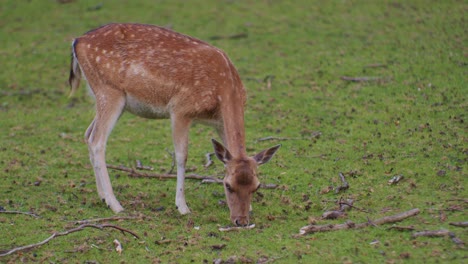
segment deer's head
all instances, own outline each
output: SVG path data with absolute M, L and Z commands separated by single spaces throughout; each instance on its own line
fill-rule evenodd
M 257 176 L 257 167 L 269 161 L 277 151 L 281 145 L 278 145 L 268 149 L 264 150 L 252 157 L 233 157 L 227 148 L 220 143 L 213 139 L 212 141 L 217 158 L 224 163 L 226 170 L 226 174 L 224 180 L 223 180 L 227 203 L 230 210 L 230 217 L 232 222 L 238 226 L 245 226 L 249 224 L 249 212 L 253 193 L 258 190 L 260 186 L 260 182 Z

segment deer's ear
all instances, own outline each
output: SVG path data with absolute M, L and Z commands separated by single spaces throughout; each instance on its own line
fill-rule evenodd
M 281 146 L 282 145 L 277 145 L 268 149 L 264 150 L 257 154 L 253 157 L 259 166 L 260 165 L 267 163 L 274 155 Z
M 232 159 L 232 157 L 229 151 L 219 142 L 214 139 L 212 139 L 212 143 L 214 148 L 215 154 L 218 159 L 225 164 Z

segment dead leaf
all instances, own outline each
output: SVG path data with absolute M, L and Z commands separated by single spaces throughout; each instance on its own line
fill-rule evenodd
M 123 249 L 121 243 L 116 239 L 115 238 L 113 242 L 116 248 L 116 250 L 119 254 L 120 256 L 121 254 Z

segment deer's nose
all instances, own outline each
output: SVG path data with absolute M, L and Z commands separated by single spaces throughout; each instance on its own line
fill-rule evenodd
M 235 221 L 236 226 L 240 226 L 243 227 L 248 225 L 249 223 L 249 221 L 247 217 L 238 217 Z

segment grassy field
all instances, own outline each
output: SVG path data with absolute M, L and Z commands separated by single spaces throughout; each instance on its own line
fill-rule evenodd
M 175 180 L 129 178 L 125 172 L 109 171 L 117 197 L 127 210 L 117 216 L 133 218 L 107 222 L 138 233 L 139 240 L 113 229 L 87 229 L 54 239 L 42 246 L 0 257 L 2 263 L 38 262 L 57 263 L 209 263 L 216 261 L 231 263 L 459 263 L 467 262 L 467 250 L 447 237 L 410 237 L 416 231 L 448 229 L 464 242 L 468 241 L 467 230 L 448 223 L 466 221 L 468 140 L 467 35 L 467 1 L 337 1 L 211 1 L 108 1 L 104 0 L 47 1 L 3 0 L 0 10 L 0 206 L 7 211 L 33 212 L 39 216 L 0 213 L 0 253 L 12 248 L 40 242 L 54 233 L 77 227 L 76 221 L 115 216 L 99 201 L 83 135 L 94 116 L 93 102 L 83 85 L 72 98 L 68 98 L 68 80 L 71 40 L 89 30 L 110 22 L 135 22 L 162 25 L 209 42 L 226 51 L 238 69 L 248 91 L 249 98 L 245 116 L 248 150 L 252 154 L 281 142 L 282 147 L 272 161 L 259 169 L 262 182 L 280 185 L 277 189 L 260 189 L 254 200 L 252 220 L 256 229 L 224 233 L 217 228 L 229 224 L 229 209 L 221 202 L 224 198 L 222 186 L 187 180 L 186 195 L 193 214 L 180 216 L 174 206 Z M 172 146 L 169 120 L 147 120 L 127 114 L 122 116 L 108 143 L 107 163 L 132 167 L 138 159 L 160 172 L 170 171 Z M 405 211 L 418 207 L 422 213 L 393 225 L 414 227 L 414 231 L 397 231 L 389 225 L 311 234 L 296 238 L 300 228 L 310 223 L 323 224 L 360 223 Z M 204 168 L 205 154 L 212 151 L 210 141 L 216 134 L 209 128 L 197 125 L 191 129 L 188 167 L 195 173 L 205 175 L 223 175 L 223 165 L 217 161 L 210 168 Z M 353 199 L 355 207 L 336 220 L 320 219 L 322 213 L 336 208 L 339 199 Z M 338 194 L 332 189 L 340 185 L 339 172 L 344 173 L 350 188 Z M 114 238 L 123 243 L 122 255 L 115 251 Z M 405 177 L 397 184 L 389 185 L 387 181 L 398 175 Z M 369 81 L 342 80 L 344 76 L 365 79 Z M 244 38 L 228 38 L 241 32 Z

